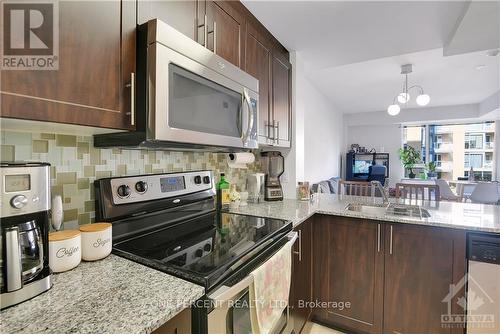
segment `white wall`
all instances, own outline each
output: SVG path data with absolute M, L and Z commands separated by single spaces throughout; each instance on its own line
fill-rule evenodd
M 291 52 L 292 74 L 292 149 L 281 149 L 285 159 L 285 173 L 281 179 L 285 198 L 296 198 L 297 181 L 307 181 L 314 183 L 339 175 L 340 158 L 343 145 L 343 123 L 342 114 L 333 105 L 312 83 L 307 76 L 307 66 L 302 59 L 300 52 Z
M 358 126 L 354 125 L 347 127 L 346 146 L 346 151 L 351 143 L 356 143 L 369 149 L 373 148 L 378 152 L 389 153 L 389 172 L 390 186 L 394 186 L 405 174 L 398 156 L 398 150 L 401 146 L 402 138 L 402 131 L 400 126 L 396 124 L 388 124 L 386 125 L 364 125 Z

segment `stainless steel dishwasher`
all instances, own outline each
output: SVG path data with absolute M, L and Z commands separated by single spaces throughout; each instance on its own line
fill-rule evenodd
M 467 334 L 496 334 L 500 333 L 500 235 L 472 233 L 468 235 L 468 269 L 467 292 Z

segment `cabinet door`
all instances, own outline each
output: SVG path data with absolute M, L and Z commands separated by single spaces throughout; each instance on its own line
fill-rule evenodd
M 197 0 L 178 0 L 180 1 L 171 0 L 167 1 L 163 0 L 157 0 L 153 1 L 149 0 L 138 0 L 138 13 L 137 11 L 138 24 L 141 24 L 153 19 L 157 18 L 171 26 L 180 32 L 194 40 L 196 37 L 196 31 L 197 23 L 196 18 L 197 4 Z
M 274 125 L 277 129 L 275 135 L 277 139 L 276 146 L 290 147 L 291 139 L 290 135 L 291 115 L 290 87 L 291 81 L 290 82 L 291 65 L 288 61 L 276 55 L 273 56 L 272 71 L 272 106 Z
M 258 128 L 259 142 L 265 144 L 266 144 L 269 137 L 269 123 L 272 119 L 270 111 L 271 73 L 271 48 L 261 34 L 254 28 L 252 26 L 247 24 L 246 44 L 245 63 L 245 71 L 259 80 L 259 124 Z
M 464 333 L 463 328 L 448 328 L 441 323 L 441 315 L 448 314 L 448 304 L 443 301 L 449 293 L 450 285 L 458 283 L 465 276 L 465 232 L 452 230 L 418 226 L 411 226 L 400 224 L 386 225 L 386 246 L 385 264 L 384 333 L 420 334 L 425 333 L 439 334 Z M 464 296 L 463 290 L 453 295 L 450 301 L 451 313 L 464 315 L 464 311 L 457 303 L 459 298 Z
M 132 128 L 130 116 L 131 106 L 129 83 L 131 79 L 131 73 L 135 71 L 135 38 L 136 16 L 135 3 L 128 1 L 59 1 L 59 69 L 46 71 L 42 70 L 14 70 L 2 71 L 1 84 L 1 100 L 2 117 L 8 117 L 114 128 Z
M 310 316 L 311 312 L 310 303 L 306 306 L 306 302 L 312 301 L 312 238 L 313 218 L 310 218 L 295 229 L 299 234 L 299 238 L 293 248 L 292 279 L 290 301 L 290 313 L 293 320 L 293 327 L 296 334 L 300 333 L 303 327 Z
M 361 220 L 342 217 L 320 216 L 315 223 L 314 234 L 314 251 L 313 290 L 314 300 L 331 303 L 326 308 L 314 309 L 314 318 L 322 322 L 344 330 L 350 333 L 382 333 L 382 316 L 383 294 L 384 262 L 382 236 L 382 226 L 375 222 Z M 343 307 L 332 303 L 345 303 Z M 351 303 L 348 308 L 346 303 Z
M 206 47 L 218 55 L 235 65 L 241 68 L 243 61 L 243 55 L 242 48 L 244 44 L 242 40 L 244 35 L 244 17 L 228 2 L 206 0 L 207 27 Z

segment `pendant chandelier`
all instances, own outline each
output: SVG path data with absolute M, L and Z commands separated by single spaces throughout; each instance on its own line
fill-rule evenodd
M 430 96 L 424 93 L 423 87 L 416 85 L 408 86 L 408 74 L 412 73 L 412 64 L 406 64 L 401 66 L 401 72 L 405 77 L 402 87 L 402 91 L 397 95 L 393 98 L 393 104 L 389 105 L 387 111 L 389 115 L 394 116 L 398 115 L 401 110 L 401 105 L 407 106 L 411 98 L 409 91 L 412 90 L 416 90 L 419 94 L 416 98 L 417 105 L 421 106 L 425 106 L 429 104 L 430 100 Z

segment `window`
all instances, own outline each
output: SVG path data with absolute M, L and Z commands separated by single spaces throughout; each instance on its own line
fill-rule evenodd
M 416 151 L 420 153 L 421 159 L 421 163 L 426 163 L 426 126 L 408 126 L 404 128 L 403 135 L 403 146 L 406 145 L 412 146 Z
M 483 147 L 483 134 L 466 134 L 465 137 L 465 149 L 482 149 Z
M 483 154 L 477 154 L 467 153 L 465 154 L 464 167 L 467 168 L 474 168 L 474 169 L 483 167 Z
M 492 172 L 486 171 L 474 171 L 474 179 L 477 181 L 492 181 Z M 467 170 L 464 174 L 465 177 L 468 177 L 469 173 Z

